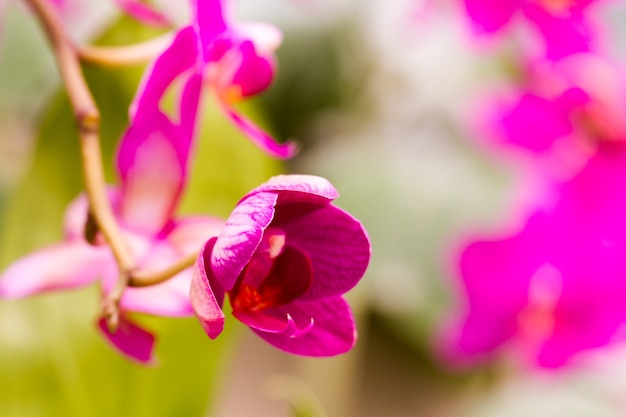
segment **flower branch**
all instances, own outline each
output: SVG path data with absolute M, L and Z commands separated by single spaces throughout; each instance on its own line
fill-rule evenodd
M 77 46 L 76 51 L 81 60 L 86 63 L 107 67 L 112 67 L 132 65 L 142 63 L 153 58 L 163 52 L 171 43 L 174 37 L 173 33 L 169 32 L 150 40 L 134 44 L 122 46 L 95 46 L 91 45 Z

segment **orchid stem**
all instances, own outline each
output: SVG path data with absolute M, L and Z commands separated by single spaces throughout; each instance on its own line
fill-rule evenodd
M 103 167 L 99 133 L 100 125 L 100 113 L 82 72 L 80 59 L 93 63 L 113 66 L 142 61 L 159 52 L 171 41 L 171 34 L 156 38 L 151 41 L 126 47 L 88 47 L 76 48 L 65 31 L 54 6 L 47 0 L 24 0 L 29 4 L 46 31 L 50 43 L 76 119 L 80 141 L 82 167 L 86 193 L 89 204 L 89 221 L 86 227 L 96 228 L 87 232 L 88 238 L 94 239 L 97 231 L 102 233 L 117 263 L 119 270 L 119 277 L 114 287 L 104 298 L 102 312 L 110 329 L 114 332 L 119 323 L 119 303 L 127 286 L 141 287 L 158 284 L 168 279 L 192 265 L 197 257 L 197 253 L 186 256 L 165 269 L 154 272 L 137 270 L 135 261 L 126 244 L 124 237 L 115 217 L 108 198 Z
M 63 82 L 73 109 L 78 127 L 85 190 L 89 203 L 91 212 L 99 230 L 101 231 L 115 258 L 120 271 L 118 285 L 109 295 L 109 300 L 105 300 L 105 314 L 111 314 L 113 328 L 117 317 L 119 300 L 131 273 L 135 267 L 135 262 L 127 247 L 110 205 L 107 194 L 103 168 L 99 134 L 100 122 L 100 113 L 82 72 L 78 54 L 65 30 L 52 3 L 46 0 L 26 0 L 43 26 L 51 44 Z
M 83 62 L 100 66 L 111 67 L 127 66 L 142 63 L 150 59 L 164 51 L 171 43 L 174 35 L 170 32 L 147 41 L 129 45 L 121 46 L 95 46 L 89 45 L 76 47 L 77 54 Z
M 181 258 L 176 262 L 161 270 L 157 271 L 138 270 L 133 272 L 130 277 L 129 286 L 136 287 L 144 287 L 158 284 L 163 282 L 193 265 L 197 259 L 198 253 L 192 253 Z

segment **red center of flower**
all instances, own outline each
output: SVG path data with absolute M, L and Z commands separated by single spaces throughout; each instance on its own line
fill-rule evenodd
M 275 229 L 268 229 L 265 233 L 262 242 L 250 261 L 239 277 L 234 287 L 229 293 L 233 310 L 238 311 L 244 310 L 256 311 L 289 303 L 304 294 L 311 284 L 312 276 L 312 269 L 310 259 L 299 250 L 290 246 L 286 245 L 285 233 L 281 230 Z
M 543 8 L 551 14 L 555 16 L 566 16 L 569 14 L 570 10 L 573 5 L 574 1 L 572 0 L 537 0 L 536 2 L 540 4 Z

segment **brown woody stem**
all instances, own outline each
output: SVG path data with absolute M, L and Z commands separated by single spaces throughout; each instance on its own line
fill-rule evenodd
M 113 290 L 105 296 L 103 303 L 103 314 L 107 319 L 109 327 L 114 331 L 117 327 L 119 320 L 119 303 L 127 286 L 147 286 L 162 282 L 193 264 L 195 257 L 186 257 L 166 269 L 152 273 L 136 270 L 136 263 L 126 244 L 124 237 L 113 212 L 107 194 L 99 136 L 100 122 L 100 113 L 82 72 L 80 64 L 81 57 L 86 61 L 103 64 L 116 65 L 130 62 L 132 53 L 138 53 L 137 58 L 143 60 L 149 54 L 156 54 L 159 48 L 164 48 L 168 39 L 164 37 L 155 39 L 153 43 L 116 48 L 76 48 L 67 34 L 52 3 L 47 0 L 25 0 L 30 6 L 44 28 L 50 43 L 76 119 L 80 141 L 83 174 L 86 194 L 89 202 L 89 215 L 93 227 L 100 231 L 111 250 L 119 268 L 119 278 Z M 92 230 L 87 233 L 94 239 L 96 231 Z

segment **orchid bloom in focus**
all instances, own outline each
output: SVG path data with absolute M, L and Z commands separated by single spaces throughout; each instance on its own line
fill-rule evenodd
M 272 345 L 290 353 L 309 356 L 330 356 L 344 353 L 352 348 L 356 339 L 356 332 L 350 307 L 341 296 L 361 280 L 370 259 L 370 242 L 362 225 L 349 214 L 331 204 L 337 193 L 331 184 L 323 178 L 298 175 L 276 176 L 246 195 L 232 212 L 219 236 L 208 241 L 198 258 L 191 289 L 191 301 L 197 316 L 209 337 L 214 338 L 221 333 L 224 325 L 223 302 L 227 293 L 235 317 Z
M 222 220 L 206 216 L 193 216 L 174 219 L 173 214 L 186 181 L 186 163 L 191 139 L 188 119 L 183 118 L 184 123 L 176 124 L 159 112 L 138 113 L 147 119 L 137 119 L 123 137 L 118 154 L 118 168 L 121 178 L 121 188 L 109 190 L 109 197 L 126 242 L 139 267 L 154 270 L 169 266 L 181 257 L 197 252 L 209 236 L 217 235 L 223 224 Z M 118 277 L 117 263 L 107 245 L 93 246 L 84 239 L 88 207 L 86 196 L 80 195 L 67 209 L 65 217 L 65 236 L 63 241 L 25 256 L 9 266 L 0 277 L 0 297 L 7 299 L 29 296 L 48 291 L 70 289 L 90 284 L 99 280 L 105 294 L 111 291 Z M 127 312 L 138 312 L 162 316 L 189 316 L 193 314 L 189 294 L 192 271 L 188 269 L 162 283 L 147 287 L 126 289 L 120 303 L 121 313 L 118 331 L 110 332 L 103 318 L 99 323 L 100 330 L 115 347 L 130 358 L 142 363 L 151 363 L 154 336 L 130 320 Z
M 226 19 L 221 0 L 197 0 L 192 2 L 194 20 L 192 25 L 181 29 L 168 49 L 158 57 L 146 73 L 131 109 L 131 117 L 144 106 L 144 102 L 158 103 L 172 83 L 181 76 L 186 80 L 185 84 L 198 82 L 211 88 L 214 92 L 220 107 L 228 118 L 259 147 L 274 157 L 285 158 L 292 156 L 296 146 L 292 143 L 279 144 L 269 135 L 248 119 L 235 110 L 234 105 L 241 100 L 257 94 L 268 88 L 275 74 L 275 61 L 273 53 L 283 39 L 280 31 L 275 27 L 258 23 L 232 24 Z M 200 95 L 186 110 L 181 108 L 181 115 L 188 111 L 195 114 L 199 105 Z
M 527 362 L 548 368 L 556 368 L 568 363 L 581 352 L 607 345 L 618 338 L 626 320 L 626 195 L 623 191 L 626 186 L 626 142 L 604 142 L 575 177 L 554 186 L 552 197 L 531 215 L 520 230 L 506 232 L 495 238 L 474 240 L 463 248 L 458 265 L 462 291 L 467 301 L 466 310 L 461 313 L 447 338 L 446 349 L 453 359 L 460 362 L 474 361 L 492 354 L 506 346 L 517 347 Z
M 477 31 L 490 34 L 500 31 L 518 14 L 524 16 L 540 33 L 545 43 L 545 57 L 551 60 L 557 60 L 574 53 L 590 51 L 594 40 L 594 34 L 587 16 L 588 8 L 595 0 L 500 0 L 496 1 L 484 0 L 464 0 L 465 8 Z

